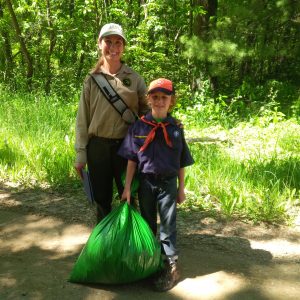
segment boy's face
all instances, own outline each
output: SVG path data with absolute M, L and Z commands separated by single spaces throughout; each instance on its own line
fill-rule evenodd
M 166 117 L 169 109 L 172 103 L 172 96 L 170 95 L 168 95 L 160 91 L 158 91 L 156 92 L 150 93 L 148 96 L 148 100 L 152 110 L 152 115 L 155 117 L 162 118 Z

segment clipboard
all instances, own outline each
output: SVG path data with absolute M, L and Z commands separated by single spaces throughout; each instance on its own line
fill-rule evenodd
M 89 202 L 92 204 L 94 203 L 94 197 L 93 193 L 92 186 L 88 170 L 82 169 L 83 183 L 83 187 Z

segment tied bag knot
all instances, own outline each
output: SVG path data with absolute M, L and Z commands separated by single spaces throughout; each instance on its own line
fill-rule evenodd
M 165 122 L 167 123 L 159 122 L 147 121 L 143 115 L 140 120 L 145 123 L 152 126 L 153 127 L 151 131 L 149 133 L 143 145 L 140 149 L 139 152 L 141 152 L 145 150 L 148 146 L 154 139 L 156 134 L 156 130 L 161 127 L 162 128 L 164 137 L 166 142 L 169 147 L 172 147 L 172 143 L 167 132 L 166 126 L 167 126 L 171 123 Z

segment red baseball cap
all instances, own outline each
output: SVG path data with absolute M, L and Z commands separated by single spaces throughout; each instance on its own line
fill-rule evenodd
M 148 93 L 149 94 L 158 91 L 164 92 L 165 94 L 170 95 L 175 94 L 172 81 L 169 80 L 164 78 L 160 78 L 151 82 L 149 86 Z

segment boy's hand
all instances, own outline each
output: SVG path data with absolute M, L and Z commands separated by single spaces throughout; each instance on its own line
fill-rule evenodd
M 130 189 L 127 189 L 125 187 L 121 197 L 121 201 L 127 201 L 128 203 L 129 205 L 130 203 L 131 197 L 131 193 Z
M 185 200 L 186 196 L 185 195 L 184 189 L 183 191 L 179 190 L 178 193 L 177 198 L 177 202 L 178 204 L 182 204 Z

